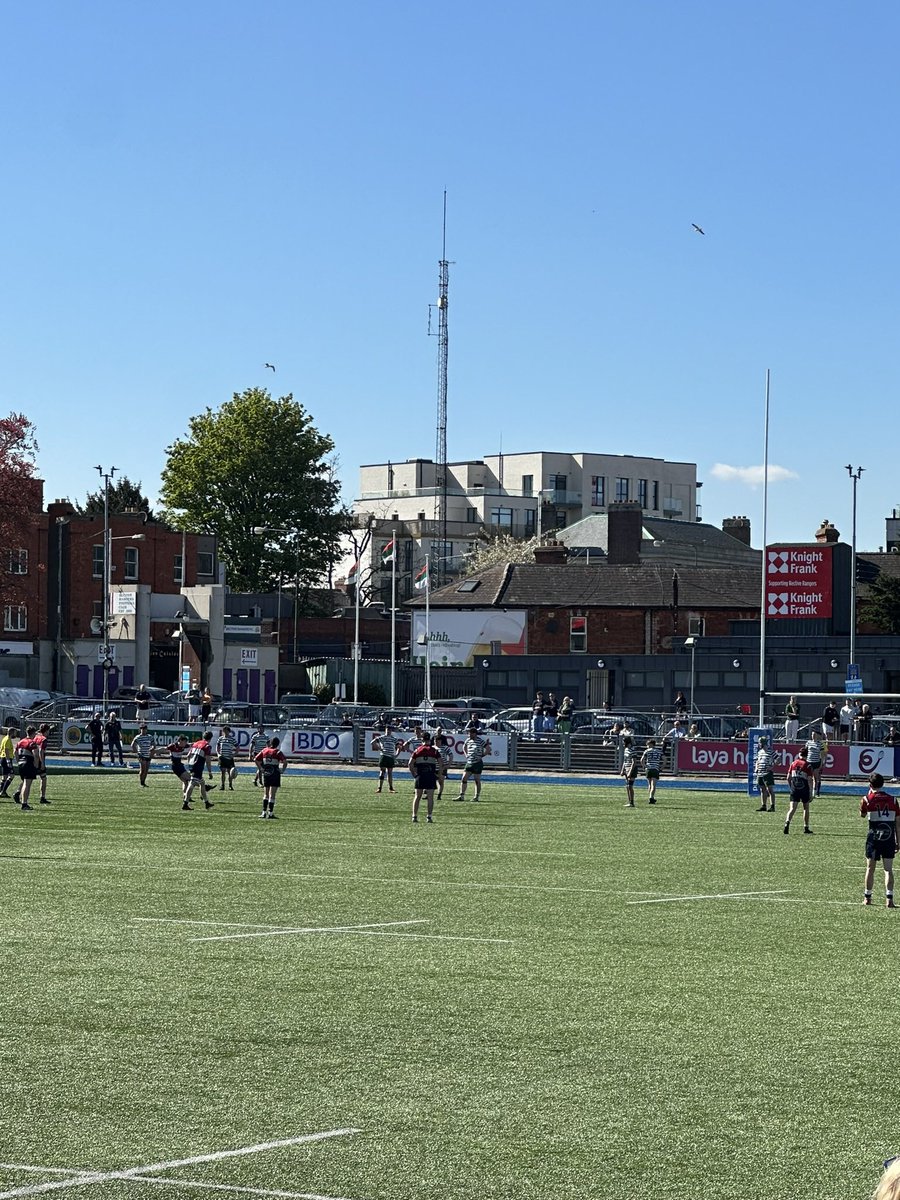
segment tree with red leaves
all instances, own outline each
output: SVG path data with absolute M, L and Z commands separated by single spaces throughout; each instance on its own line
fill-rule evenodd
M 0 418 L 0 598 L 5 604 L 20 599 L 22 578 L 9 571 L 11 552 L 28 545 L 36 508 L 36 488 L 34 456 L 38 448 L 33 425 L 24 414 L 11 413 L 8 417 Z

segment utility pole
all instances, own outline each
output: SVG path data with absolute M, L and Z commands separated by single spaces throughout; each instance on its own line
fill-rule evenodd
M 109 695 L 109 669 L 112 664 L 109 653 L 109 597 L 111 582 L 111 543 L 109 517 L 109 484 L 117 469 L 114 465 L 106 472 L 99 464 L 96 468 L 104 482 L 104 532 L 102 586 L 102 618 L 103 656 L 102 660 L 103 674 L 103 705 L 104 713 L 108 709 Z

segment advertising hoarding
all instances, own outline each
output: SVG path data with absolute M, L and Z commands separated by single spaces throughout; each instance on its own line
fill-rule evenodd
M 770 546 L 766 550 L 766 615 L 768 619 L 832 618 L 832 546 L 819 544 Z

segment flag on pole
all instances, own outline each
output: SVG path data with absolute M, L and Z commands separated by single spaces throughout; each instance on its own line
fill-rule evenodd
M 414 586 L 416 590 L 424 590 L 429 589 L 429 572 L 428 563 L 426 562 L 414 577 Z
M 396 552 L 395 539 L 392 538 L 387 544 L 382 547 L 381 552 L 381 560 L 383 566 L 389 566 L 395 561 Z
M 356 581 L 360 566 L 360 561 L 358 558 L 350 568 L 347 577 L 347 583 L 355 583 Z

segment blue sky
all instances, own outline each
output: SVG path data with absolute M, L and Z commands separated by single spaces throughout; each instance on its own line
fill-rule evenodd
M 188 417 L 253 384 L 293 393 L 336 443 L 347 500 L 354 498 L 359 463 L 434 456 L 438 343 L 426 336 L 428 304 L 436 298 L 443 189 L 449 193 L 450 310 L 449 457 L 544 449 L 646 454 L 698 462 L 705 520 L 747 513 L 760 545 L 763 492 L 742 477 L 762 462 L 765 369 L 772 370 L 770 461 L 787 476 L 769 487 L 769 540 L 807 540 L 825 516 L 850 540 L 851 487 L 845 464 L 867 468 L 859 486 L 859 547 L 883 545 L 885 517 L 900 500 L 895 464 L 898 383 L 898 162 L 896 150 L 898 7 L 878 0 L 853 9 L 834 3 L 528 3 L 304 3 L 300 0 L 4 3 L 0 49 L 5 212 L 0 299 L 0 407 L 27 413 L 36 422 L 46 495 L 79 498 L 99 486 L 94 464 L 115 465 L 155 498 L 167 443 L 186 433 Z

